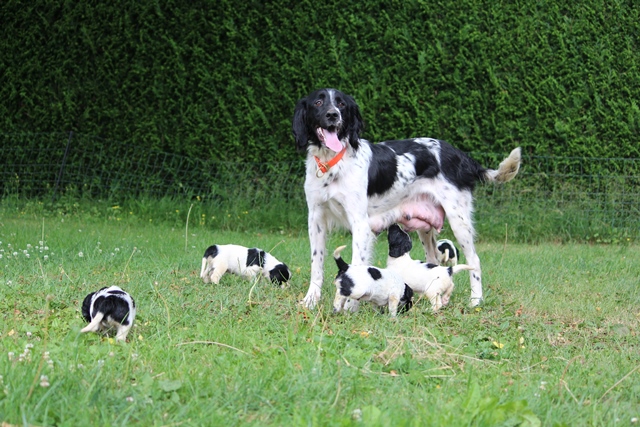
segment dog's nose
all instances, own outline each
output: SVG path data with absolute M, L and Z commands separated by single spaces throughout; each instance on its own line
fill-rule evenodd
M 332 121 L 337 121 L 339 117 L 339 113 L 335 110 L 331 110 L 326 113 L 326 116 L 327 120 Z

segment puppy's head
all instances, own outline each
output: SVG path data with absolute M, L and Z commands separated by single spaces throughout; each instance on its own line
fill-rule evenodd
M 310 144 L 320 148 L 326 147 L 338 153 L 342 148 L 341 140 L 347 138 L 349 143 L 354 149 L 358 149 L 360 133 L 364 130 L 364 124 L 357 104 L 353 98 L 335 89 L 326 88 L 318 90 L 299 100 L 295 106 L 292 129 L 298 151 L 304 151 Z
M 411 251 L 412 247 L 412 242 L 410 237 L 398 224 L 394 224 L 389 227 L 388 232 L 389 256 L 394 258 L 398 258 Z
M 413 299 L 414 292 L 412 288 L 405 284 L 404 294 L 400 300 L 398 312 L 403 313 L 407 311 L 412 308 L 413 304 L 412 297 Z
M 90 310 L 92 298 L 96 293 L 97 292 L 92 292 L 86 296 L 82 304 L 81 310 L 83 318 L 88 322 L 92 321 L 91 320 L 91 317 Z
M 291 277 L 291 272 L 285 264 L 281 263 L 281 264 L 276 265 L 273 269 L 269 271 L 269 277 L 271 281 L 275 284 L 280 285 L 289 281 Z

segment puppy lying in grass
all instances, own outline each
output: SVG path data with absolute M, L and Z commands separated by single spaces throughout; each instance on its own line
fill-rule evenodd
M 437 241 L 436 246 L 438 253 L 436 253 L 436 257 L 440 265 L 449 265 L 453 266 L 457 265 L 459 257 L 459 252 L 452 241 L 447 239 L 442 239 Z
M 200 276 L 206 284 L 210 282 L 218 284 L 222 276 L 227 272 L 245 277 L 251 279 L 260 274 L 269 279 L 274 283 L 280 285 L 289 281 L 291 277 L 291 272 L 285 264 L 279 261 L 272 255 L 259 248 L 249 248 L 238 245 L 213 245 L 206 249 L 202 261 Z
M 113 328 L 117 329 L 116 340 L 126 341 L 127 334 L 132 326 L 136 315 L 136 309 L 135 302 L 129 294 L 116 285 L 109 287 L 104 287 L 98 291 L 88 294 L 85 298 L 82 305 L 82 314 L 85 320 L 90 323 L 81 330 L 82 333 L 108 331 Z
M 405 284 L 400 275 L 387 269 L 381 269 L 371 266 L 350 266 L 341 258 L 340 253 L 347 246 L 340 246 L 335 250 L 333 255 L 338 268 L 338 273 L 335 280 L 336 292 L 333 305 L 335 314 L 342 311 L 348 298 L 357 300 L 369 301 L 381 308 L 388 307 L 391 317 L 396 317 L 397 313 L 407 312 L 412 306 L 413 290 Z
M 449 303 L 451 294 L 454 288 L 453 275 L 464 270 L 474 270 L 470 266 L 463 264 L 452 266 L 440 266 L 411 259 L 410 252 L 412 246 L 411 237 L 396 224 L 388 228 L 389 255 L 387 262 L 387 269 L 397 272 L 408 285 L 412 288 L 415 293 L 426 296 L 430 300 L 434 313 Z

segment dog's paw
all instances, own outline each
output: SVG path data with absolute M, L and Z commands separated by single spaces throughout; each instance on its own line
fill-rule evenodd
M 320 299 L 320 289 L 314 286 L 310 286 L 306 296 L 300 303 L 302 305 L 308 309 L 314 309 L 319 301 Z
M 477 307 L 482 305 L 483 303 L 483 299 L 481 298 L 471 298 L 470 301 L 469 306 L 473 308 L 473 307 Z

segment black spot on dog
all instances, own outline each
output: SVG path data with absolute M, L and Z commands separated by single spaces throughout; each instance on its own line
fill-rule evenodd
M 374 280 L 378 280 L 382 278 L 382 275 L 379 269 L 373 267 L 369 267 L 367 270 L 370 275 Z
M 340 280 L 340 294 L 344 296 L 349 297 L 351 294 L 354 287 L 354 282 L 348 276 L 344 275 L 343 276 Z
M 247 256 L 246 266 L 248 267 L 256 265 L 260 267 L 264 267 L 265 259 L 266 254 L 264 250 L 261 250 L 257 248 L 248 249 Z

